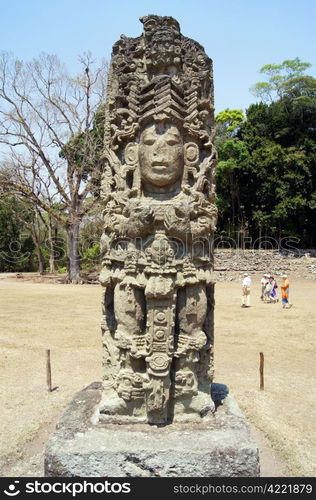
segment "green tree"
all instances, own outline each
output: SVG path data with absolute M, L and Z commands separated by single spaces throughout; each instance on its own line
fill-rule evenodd
M 316 107 L 315 78 L 305 76 L 298 86 L 293 80 L 288 82 L 287 92 L 280 98 L 270 104 L 262 103 L 250 106 L 247 112 L 247 120 L 240 125 L 239 137 L 247 146 L 250 156 L 250 164 L 255 190 L 245 203 L 248 208 L 248 216 L 256 228 L 265 230 L 279 237 L 291 234 L 300 238 L 303 246 L 311 246 L 315 244 L 315 226 L 316 158 L 315 153 Z M 308 80 L 308 86 L 304 85 Z
M 247 166 L 249 162 L 249 154 L 245 143 L 237 138 L 226 139 L 219 149 L 219 160 L 216 173 L 217 195 L 218 199 L 217 204 L 219 211 L 220 220 L 224 220 L 228 223 L 222 223 L 222 229 L 226 228 L 228 232 L 232 232 L 242 226 L 244 221 L 242 205 L 241 180 L 241 176 L 247 172 Z
M 271 102 L 286 95 L 288 88 L 299 83 L 302 79 L 306 78 L 304 75 L 305 71 L 312 65 L 310 63 L 301 61 L 297 56 L 295 59 L 289 60 L 285 60 L 280 64 L 267 64 L 261 67 L 259 72 L 267 77 L 268 81 L 258 82 L 249 89 L 255 96 L 260 98 L 262 101 Z
M 219 160 L 217 166 L 216 174 L 217 194 L 217 199 L 216 203 L 219 211 L 219 218 L 218 225 L 219 231 L 226 232 L 230 234 L 239 223 L 241 218 L 240 201 L 237 170 L 239 170 L 244 160 L 245 151 L 242 143 L 238 140 L 237 135 L 239 128 L 245 117 L 241 110 L 237 109 L 230 109 L 226 108 L 216 116 L 216 145 Z
M 217 115 L 215 119 L 216 125 L 216 147 L 220 148 L 223 143 L 229 138 L 233 138 L 236 134 L 240 125 L 245 118 L 245 117 L 242 111 L 238 109 L 230 109 L 226 108 Z
M 25 226 L 15 214 L 24 212 L 25 219 L 30 218 L 30 213 L 26 214 L 26 209 L 25 205 L 15 198 L 8 196 L 0 196 L 0 272 L 33 271 L 33 259 L 35 246 L 31 237 L 25 230 Z
M 255 239 L 259 236 L 267 235 L 279 238 L 290 235 L 299 237 L 303 246 L 315 246 L 316 224 L 316 154 L 315 134 L 316 128 L 316 78 L 303 74 L 310 65 L 297 59 L 285 61 L 280 65 L 267 65 L 261 70 L 269 76 L 268 86 L 271 102 L 260 102 L 249 107 L 246 112 L 246 117 L 235 124 L 225 112 L 220 116 L 219 123 L 223 128 L 218 128 L 217 143 L 218 152 L 217 185 L 218 204 L 220 217 L 218 226 L 220 231 L 229 229 L 229 233 L 247 229 L 248 235 Z M 265 98 L 267 94 L 258 94 Z M 261 88 L 259 83 L 257 90 Z

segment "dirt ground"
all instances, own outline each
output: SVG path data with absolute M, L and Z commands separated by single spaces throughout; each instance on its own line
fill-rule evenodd
M 100 339 L 101 301 L 101 287 L 94 285 L 66 285 L 50 283 L 37 283 L 0 274 L 0 329 L 1 413 L 0 476 L 43 476 L 43 448 L 65 405 L 71 400 L 74 393 L 94 381 L 101 379 L 101 343 Z M 315 476 L 315 421 L 315 384 L 316 282 L 302 279 L 291 279 L 290 297 L 294 307 L 284 311 L 279 304 L 263 304 L 259 298 L 259 275 L 253 277 L 251 308 L 240 308 L 240 285 L 236 282 L 224 282 L 216 284 L 215 381 L 227 384 L 251 424 L 252 432 L 260 448 L 262 476 L 308 477 Z M 48 393 L 46 382 L 46 349 L 51 349 L 53 392 Z M 265 391 L 259 391 L 259 352 L 265 355 Z

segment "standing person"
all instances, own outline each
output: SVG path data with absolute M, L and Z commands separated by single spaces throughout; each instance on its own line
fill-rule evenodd
M 260 282 L 261 284 L 261 297 L 260 297 L 263 302 L 264 298 L 265 287 L 267 283 L 268 279 L 267 280 L 267 276 L 268 275 L 264 274 L 263 275 Z
M 287 275 L 283 273 L 282 277 L 283 281 L 281 285 L 282 299 L 282 307 L 285 308 L 291 308 L 292 306 L 293 305 L 289 303 L 289 280 Z
M 278 286 L 277 285 L 276 281 L 272 275 L 270 278 L 271 289 L 270 294 L 270 299 L 272 303 L 276 303 L 278 301 L 277 296 L 277 292 L 276 290 Z
M 272 290 L 271 280 L 271 276 L 270 275 L 266 275 L 267 279 L 264 291 L 264 301 L 265 303 L 269 303 L 271 302 L 270 298 L 270 294 Z
M 250 295 L 251 279 L 248 273 L 245 273 L 244 276 L 242 283 L 242 307 L 250 307 Z

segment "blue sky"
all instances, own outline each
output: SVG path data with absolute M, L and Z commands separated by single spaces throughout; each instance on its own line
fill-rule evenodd
M 73 70 L 77 68 L 78 55 L 89 50 L 98 58 L 104 57 L 110 59 L 112 45 L 123 33 L 127 36 L 139 36 L 143 30 L 138 18 L 146 14 L 171 15 L 180 22 L 182 34 L 196 40 L 202 44 L 214 63 L 215 97 L 216 113 L 228 107 L 244 109 L 256 100 L 249 91 L 249 87 L 262 78 L 258 71 L 260 67 L 267 63 L 279 63 L 286 59 L 300 58 L 313 64 L 308 73 L 316 78 L 316 4 L 315 0 L 163 0 L 157 1 L 129 0 L 0 0 L 0 50 L 9 50 L 22 59 L 29 59 L 35 57 L 42 51 L 56 54 Z

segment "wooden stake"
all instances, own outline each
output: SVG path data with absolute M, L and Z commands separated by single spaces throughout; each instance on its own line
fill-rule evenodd
M 261 351 L 260 354 L 260 390 L 264 390 L 264 355 Z
M 46 365 L 47 381 L 48 391 L 51 392 L 52 392 L 52 384 L 51 369 L 50 350 L 51 349 L 47 349 L 46 352 Z

